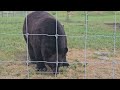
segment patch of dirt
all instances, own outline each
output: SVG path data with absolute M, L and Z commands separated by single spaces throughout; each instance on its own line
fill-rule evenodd
M 21 52 L 15 53 L 15 59 L 13 60 L 18 61 L 27 61 L 27 51 L 23 51 L 25 52 Z
M 106 25 L 113 27 L 115 26 L 115 23 L 103 23 Z M 120 28 L 120 23 L 116 23 L 116 28 Z
M 99 61 L 99 56 L 98 56 L 94 53 L 97 51 L 89 49 L 88 50 L 87 48 L 86 53 L 84 49 L 83 50 L 79 49 L 81 50 L 77 49 L 76 49 L 72 48 L 74 49 L 69 49 L 68 53 L 67 54 L 67 59 L 71 62 L 75 62 L 73 61 L 77 60 L 81 62 L 84 62 L 85 61 L 85 57 L 86 57 L 86 61 L 89 62 L 94 62 L 101 61 L 100 59 Z M 120 61 L 120 57 L 119 53 L 114 56 L 112 51 L 111 53 L 110 51 L 111 55 L 107 58 L 110 58 L 110 61 L 115 60 Z M 108 53 L 110 52 L 103 50 L 98 51 L 101 52 L 108 52 Z M 86 54 L 86 55 L 85 56 L 85 54 Z M 106 61 L 107 63 L 107 60 Z
M 27 67 L 25 63 L 17 62 L 9 62 L 5 63 L 7 62 L 4 62 L 0 63 L 0 78 L 2 79 L 6 78 L 5 79 L 11 78 L 9 79 L 23 79 L 27 77 Z
M 75 21 L 71 20 L 67 21 L 68 20 L 63 20 L 64 22 L 73 23 L 84 23 L 81 21 Z M 80 24 L 80 26 L 85 26 L 82 24 Z

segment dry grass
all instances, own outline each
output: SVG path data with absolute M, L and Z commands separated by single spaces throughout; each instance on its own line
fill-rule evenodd
M 67 55 L 67 58 L 70 64 L 70 66 L 69 68 L 65 68 L 61 67 L 60 69 L 61 73 L 56 76 L 58 77 L 56 77 L 52 74 L 50 69 L 46 72 L 40 72 L 36 71 L 35 66 L 36 65 L 30 64 L 29 65 L 29 78 L 32 79 L 84 79 L 85 77 L 85 72 L 86 74 L 86 78 L 89 79 L 111 79 L 113 77 L 113 73 L 114 73 L 114 77 L 116 78 L 120 78 L 120 66 L 117 62 L 113 67 L 112 60 L 115 59 L 118 63 L 120 59 L 120 56 L 118 55 L 115 56 L 117 57 L 111 56 L 109 56 L 109 60 L 99 60 L 95 54 L 93 53 L 96 51 L 92 50 L 87 50 L 87 57 L 86 62 L 87 60 L 86 68 L 84 62 L 85 60 L 84 55 L 85 57 L 85 52 L 84 50 L 74 49 L 69 49 L 69 51 Z M 20 59 L 16 62 L 1 62 L 0 65 L 0 78 L 9 79 L 27 79 L 28 77 L 27 64 L 25 62 L 21 62 L 20 60 L 21 56 L 20 57 L 16 55 L 17 56 L 15 57 Z M 23 55 L 24 60 L 26 60 L 25 56 Z M 114 68 L 114 72 L 113 72 L 113 68 Z

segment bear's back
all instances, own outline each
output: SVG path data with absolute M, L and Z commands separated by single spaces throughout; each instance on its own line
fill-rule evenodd
M 27 23 L 28 33 L 31 34 L 44 34 L 55 35 L 56 33 L 56 20 L 52 15 L 47 12 L 43 11 L 38 11 L 30 13 L 27 17 Z M 57 19 L 57 34 L 64 35 L 65 34 L 63 28 L 63 27 Z M 24 24 L 25 24 L 26 27 L 26 20 Z
M 45 29 L 43 32 L 43 30 L 46 26 L 47 25 L 49 24 L 45 21 L 47 20 L 47 21 L 51 19 L 53 21 L 55 21 L 54 17 L 48 13 L 44 11 L 37 11 L 35 12 L 34 12 L 28 15 L 27 18 L 27 22 L 28 26 L 27 24 L 28 28 L 28 33 L 33 34 L 45 34 Z M 42 31 L 41 32 L 41 30 L 42 30 Z M 47 32 L 46 31 L 46 33 L 47 33 Z

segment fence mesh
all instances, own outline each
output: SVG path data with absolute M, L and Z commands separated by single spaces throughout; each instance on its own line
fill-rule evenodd
M 35 79 L 33 78 L 42 79 L 60 79 L 58 78 L 76 79 L 116 79 L 120 78 L 120 61 L 119 63 L 120 57 L 119 58 L 120 48 L 120 12 L 118 11 L 72 11 L 68 12 L 64 11 L 45 11 L 48 12 L 56 18 L 56 34 L 54 35 L 40 34 L 30 34 L 29 35 L 27 26 L 28 22 L 27 17 L 28 14 L 34 12 L 32 11 L 1 11 L 0 14 L 0 78 L 12 78 Z M 45 60 L 45 63 L 55 63 L 56 65 L 56 71 L 55 76 L 52 72 L 51 69 L 47 66 L 48 70 L 45 72 L 41 72 L 36 70 L 36 65 L 35 64 L 31 64 L 32 61 L 30 59 L 28 50 L 29 44 L 28 45 L 29 38 L 27 38 L 27 45 L 23 37 L 23 33 L 22 30 L 25 17 L 26 17 L 26 33 L 26 37 L 33 36 L 38 36 L 55 37 L 56 39 L 56 52 L 57 56 L 56 58 L 56 62 L 46 62 Z M 58 37 L 67 37 L 68 50 L 67 55 L 67 61 L 68 61 L 70 65 L 68 68 L 64 67 L 60 67 L 60 74 L 56 74 L 57 72 L 58 64 L 62 62 L 58 62 Z M 57 32 L 57 19 L 63 25 L 66 35 L 58 35 Z M 35 61 L 37 63 L 42 62 L 44 61 Z

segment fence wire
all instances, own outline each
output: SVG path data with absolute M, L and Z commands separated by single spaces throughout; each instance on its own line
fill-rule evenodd
M 88 14 L 86 10 L 85 15 L 85 51 L 84 56 L 85 54 L 84 58 L 85 56 L 85 74 L 84 79 L 86 79 L 86 66 L 87 54 L 87 38 L 88 26 Z
M 28 28 L 28 19 L 27 18 L 28 12 L 26 10 L 26 31 L 27 43 L 27 74 L 28 72 L 27 76 L 29 80 L 29 56 L 28 47 L 29 47 L 28 44 L 29 46 L 28 41 L 29 37 Z
M 59 20 L 58 11 L 55 11 L 56 25 L 56 33 L 55 35 L 41 34 L 29 34 L 28 31 L 28 25 L 27 27 L 28 22 L 27 15 L 28 15 L 28 11 L 25 11 L 26 23 L 26 34 L 20 34 L 14 33 L 16 34 L 12 33 L 12 34 L 0 32 L 0 37 L 2 41 L 2 35 L 11 35 L 11 37 L 14 37 L 14 35 L 26 35 L 27 39 L 26 51 L 27 53 L 26 61 L 14 61 L 10 60 L 8 61 L 6 60 L 2 61 L 1 59 L 0 63 L 10 63 L 14 62 L 18 63 L 21 62 L 25 62 L 27 67 L 26 70 L 27 68 L 27 79 L 30 79 L 30 73 L 31 73 L 29 64 L 32 62 L 38 62 L 36 63 L 40 62 L 51 63 L 55 63 L 56 65 L 55 78 L 57 78 L 57 74 L 58 64 L 61 63 L 66 63 L 64 62 L 59 62 L 58 59 L 58 37 L 75 37 L 73 38 L 79 37 L 79 39 L 84 38 L 84 59 L 83 61 L 71 62 L 68 60 L 68 61 L 70 65 L 75 64 L 82 64 L 84 67 L 84 72 L 83 70 L 84 75 L 83 78 L 86 79 L 88 78 L 87 75 L 89 71 L 87 66 L 88 64 L 96 66 L 96 64 L 110 64 L 107 66 L 111 65 L 111 68 L 107 68 L 110 69 L 112 71 L 111 76 L 112 79 L 115 79 L 116 77 L 116 65 L 119 64 L 120 64 L 120 61 L 115 60 L 117 51 L 116 47 L 117 38 L 120 38 L 120 36 L 117 36 L 117 12 L 114 12 L 114 16 L 113 16 L 114 21 L 114 25 L 113 32 L 114 32 L 113 36 L 111 35 L 88 35 L 89 30 L 91 26 L 88 24 L 90 23 L 89 20 L 89 12 L 87 11 L 84 12 L 84 33 L 85 31 L 84 35 L 68 35 L 70 34 L 62 35 L 58 35 L 57 27 L 58 23 L 57 25 L 57 20 Z M 29 46 L 28 41 L 30 35 L 34 35 L 32 36 L 38 35 L 51 37 L 55 37 L 56 39 L 56 54 L 57 56 L 55 61 L 57 62 L 38 61 L 30 61 L 29 59 L 28 44 Z M 103 61 L 97 62 L 97 61 L 92 62 L 88 61 L 89 57 L 88 48 L 88 42 L 89 38 L 93 38 L 92 37 L 96 38 L 96 37 L 100 38 L 99 37 L 109 38 L 113 38 L 113 57 L 112 62 L 107 62 Z M 93 71 L 92 69 L 93 73 L 94 79 L 96 78 L 95 76 L 99 74 L 96 74 L 96 69 L 97 69 L 96 67 Z M 5 18 L 3 12 L 1 12 L 1 17 Z M 53 73 L 51 72 L 38 72 L 41 73 Z M 68 28 L 69 30 L 67 31 L 70 31 L 70 24 Z M 7 17 L 9 17 L 8 11 L 7 13 Z M 13 16 L 15 16 L 15 12 L 13 12 Z M 0 75 L 1 78 L 3 76 L 1 75 Z M 1 28 L 0 31 L 2 30 Z M 68 21 L 67 23 L 69 23 Z M 0 43 L 2 43 L 1 41 Z M 81 68 L 80 66 L 79 68 Z M 72 74 L 74 74 L 73 72 Z M 107 76 L 106 78 L 108 78 Z M 2 49 L 1 50 L 2 52 Z

